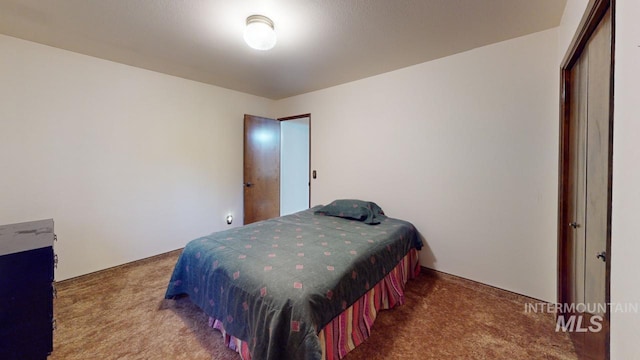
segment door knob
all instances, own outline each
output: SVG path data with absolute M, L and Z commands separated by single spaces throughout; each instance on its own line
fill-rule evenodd
M 581 225 L 576 222 L 572 222 L 568 224 L 570 225 L 568 226 L 570 226 L 575 229 L 581 227 L 579 226 Z
M 254 185 L 250 182 L 245 183 L 243 185 L 247 187 L 250 187 Z
M 606 262 L 606 252 L 604 251 L 601 252 L 596 254 L 596 258 L 600 259 L 604 262 Z

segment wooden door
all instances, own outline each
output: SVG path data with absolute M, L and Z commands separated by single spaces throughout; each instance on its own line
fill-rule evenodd
M 609 10 L 598 26 L 587 46 L 588 65 L 587 76 L 588 81 L 587 90 L 587 107 L 586 172 L 586 205 L 585 220 L 586 226 L 585 299 L 586 303 L 606 303 L 605 284 L 606 280 L 606 257 L 609 216 L 609 177 L 610 133 L 609 104 L 610 100 L 611 62 L 611 19 Z
M 573 276 L 571 288 L 571 296 L 567 303 L 585 303 L 585 277 L 586 235 L 585 218 L 586 208 L 585 204 L 586 186 L 586 153 L 587 125 L 586 121 L 587 115 L 587 57 L 581 57 L 577 62 L 572 71 L 571 106 L 572 141 L 571 152 L 571 200 L 572 213 L 569 219 L 571 229 L 569 233 L 571 242 L 572 254 L 571 268 Z
M 247 224 L 279 216 L 280 208 L 280 122 L 274 119 L 245 115 L 244 120 L 244 170 L 243 174 L 244 198 L 244 224 Z
M 608 359 L 607 343 L 608 337 L 608 318 L 606 310 L 608 288 L 607 284 L 608 258 L 607 244 L 610 234 L 610 159 L 612 147 L 611 139 L 610 98 L 611 66 L 611 14 L 609 10 L 596 29 L 587 45 L 586 53 L 582 56 L 588 58 L 587 83 L 587 111 L 586 120 L 587 126 L 586 145 L 586 172 L 585 211 L 585 255 L 584 294 L 585 304 L 603 304 L 587 312 L 585 319 L 591 319 L 594 315 L 603 319 L 603 332 L 584 332 L 584 354 L 586 359 Z
M 583 22 L 582 30 L 563 64 L 563 89 L 564 93 L 561 126 L 559 221 L 559 303 L 574 307 L 572 311 L 561 314 L 566 323 L 573 315 L 575 321 L 569 329 L 580 359 L 609 359 L 609 315 L 608 310 L 610 281 L 611 165 L 613 141 L 612 132 L 612 26 L 610 4 L 604 0 L 595 4 Z

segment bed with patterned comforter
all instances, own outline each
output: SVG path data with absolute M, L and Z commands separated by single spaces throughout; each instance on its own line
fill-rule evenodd
M 322 351 L 317 332 L 346 309 L 388 274 L 411 249 L 420 249 L 422 244 L 413 225 L 405 221 L 378 215 L 380 224 L 369 225 L 361 221 L 313 213 L 321 207 L 316 207 L 298 213 L 255 223 L 206 236 L 189 242 L 178 260 L 164 297 L 169 298 L 186 295 L 209 316 L 219 320 L 227 333 L 246 343 L 253 359 L 321 359 Z

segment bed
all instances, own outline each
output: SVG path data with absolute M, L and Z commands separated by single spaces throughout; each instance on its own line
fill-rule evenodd
M 228 346 L 237 351 L 243 359 L 314 359 L 340 359 L 367 338 L 378 311 L 404 302 L 403 289 L 408 279 L 417 276 L 419 269 L 417 250 L 423 246 L 414 226 L 408 222 L 387 217 L 375 203 L 353 200 L 337 200 L 326 206 L 319 206 L 290 215 L 255 223 L 205 236 L 189 242 L 178 259 L 165 295 L 167 299 L 186 296 L 209 316 L 211 326 L 221 331 Z

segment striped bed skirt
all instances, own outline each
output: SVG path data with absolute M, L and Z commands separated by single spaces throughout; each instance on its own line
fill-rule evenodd
M 322 360 L 336 360 L 344 358 L 348 352 L 354 349 L 368 338 L 373 324 L 379 311 L 392 308 L 405 303 L 404 288 L 408 280 L 417 277 L 420 272 L 418 253 L 417 249 L 411 249 L 409 253 L 402 259 L 390 273 L 348 308 L 319 331 L 318 335 L 322 348 Z M 247 343 L 226 333 L 221 322 L 210 316 L 208 325 L 222 332 L 226 346 L 239 353 L 243 360 L 252 360 Z

